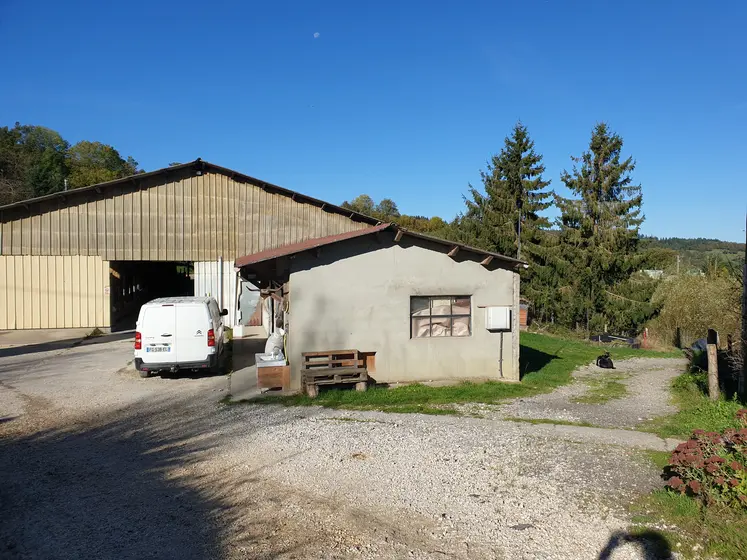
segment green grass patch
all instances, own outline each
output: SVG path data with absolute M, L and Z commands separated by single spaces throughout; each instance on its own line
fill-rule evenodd
M 106 333 L 105 333 L 97 327 L 85 336 L 86 339 L 90 339 L 105 336 Z
M 699 502 L 690 497 L 665 490 L 659 490 L 640 498 L 630 507 L 634 523 L 644 527 L 651 527 L 664 533 L 673 551 L 687 558 L 717 557 L 723 560 L 735 560 L 747 557 L 747 513 L 729 508 L 711 506 L 702 509 Z M 663 531 L 656 528 L 663 524 L 668 527 Z M 676 530 L 669 529 L 672 525 L 677 526 Z
M 272 404 L 282 404 L 288 406 L 308 406 L 315 405 L 339 409 L 376 410 L 387 412 L 410 412 L 443 415 L 460 413 L 451 406 L 460 403 L 476 403 L 495 404 L 510 398 L 524 397 L 550 391 L 571 381 L 571 372 L 578 367 L 593 361 L 602 351 L 598 346 L 583 342 L 566 340 L 550 336 L 523 332 L 521 336 L 521 350 L 520 367 L 522 375 L 522 383 L 507 383 L 495 381 L 480 383 L 467 382 L 445 387 L 432 387 L 416 384 L 393 388 L 373 387 L 363 393 L 348 389 L 322 389 L 316 399 L 310 399 L 306 395 L 276 396 L 265 396 L 249 401 L 253 403 Z M 633 357 L 668 357 L 673 354 L 626 348 L 612 350 L 612 357 L 617 360 Z
M 732 400 L 723 400 L 711 401 L 703 391 L 703 374 L 685 373 L 674 379 L 672 386 L 672 398 L 679 411 L 672 415 L 653 419 L 643 424 L 638 429 L 655 433 L 661 437 L 669 437 L 685 439 L 696 429 L 702 429 L 708 431 L 722 431 L 728 428 L 738 428 L 739 424 L 736 419 L 735 414 L 742 406 L 739 402 Z
M 540 419 L 516 417 L 505 417 L 504 420 L 508 421 L 535 424 L 541 424 L 562 425 L 586 427 L 596 427 L 595 425 L 587 422 L 583 422 L 569 421 L 557 419 Z
M 669 464 L 669 460 L 671 456 L 671 452 L 665 451 L 646 450 L 642 450 L 641 454 L 656 466 L 659 470 L 663 471 L 665 467 Z
M 619 399 L 625 397 L 628 393 L 627 386 L 620 382 L 621 376 L 606 376 L 599 378 L 586 378 L 582 381 L 587 384 L 590 388 L 584 395 L 572 399 L 573 402 L 589 404 L 603 404 L 615 399 Z

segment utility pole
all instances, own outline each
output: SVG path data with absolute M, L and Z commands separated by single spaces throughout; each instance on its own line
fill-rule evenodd
M 743 268 L 743 274 L 742 281 L 743 285 L 742 304 L 742 319 L 741 332 L 742 346 L 741 344 L 742 370 L 739 377 L 738 390 L 739 396 L 743 403 L 747 398 L 747 215 L 746 213 L 745 245 L 745 262 Z

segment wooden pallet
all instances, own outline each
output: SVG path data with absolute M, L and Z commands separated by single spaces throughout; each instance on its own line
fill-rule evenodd
M 318 396 L 318 385 L 345 384 L 355 384 L 358 391 L 366 391 L 368 376 L 364 361 L 357 350 L 332 350 L 323 352 L 310 352 L 302 354 L 303 358 L 302 378 L 305 389 L 308 395 L 313 398 Z

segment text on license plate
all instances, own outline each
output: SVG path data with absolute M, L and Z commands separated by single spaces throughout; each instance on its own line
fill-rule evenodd
M 171 347 L 167 347 L 161 346 L 163 347 L 146 347 L 146 352 L 170 352 Z

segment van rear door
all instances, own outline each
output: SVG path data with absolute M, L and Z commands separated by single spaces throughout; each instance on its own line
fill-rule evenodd
M 206 304 L 202 303 L 194 304 L 180 304 L 176 309 L 176 333 L 177 345 L 179 349 L 178 358 L 179 363 L 198 362 L 206 360 L 208 355 L 208 348 L 207 344 L 208 332 L 212 327 Z
M 177 344 L 176 329 L 176 307 L 172 304 L 147 306 L 144 310 L 141 329 L 142 343 L 142 358 L 144 363 L 152 364 L 163 363 L 172 363 L 176 361 Z

